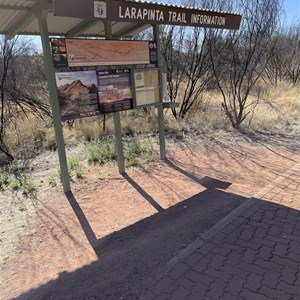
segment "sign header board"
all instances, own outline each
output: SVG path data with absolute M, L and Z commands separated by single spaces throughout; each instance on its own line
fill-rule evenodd
M 157 50 L 155 42 L 151 41 L 131 41 L 84 39 L 75 39 L 51 38 L 50 40 L 52 48 L 53 62 L 55 67 L 67 67 L 90 66 L 119 65 L 146 64 L 157 64 Z
M 185 26 L 202 27 L 226 29 L 239 29 L 240 26 L 241 16 L 236 14 L 190 8 L 168 6 L 155 3 L 123 1 L 108 0 L 100 1 L 87 0 L 83 1 L 65 0 L 53 0 L 53 7 L 54 15 L 68 17 L 90 19 L 98 19 L 110 21 L 129 22 L 151 24 L 165 24 Z

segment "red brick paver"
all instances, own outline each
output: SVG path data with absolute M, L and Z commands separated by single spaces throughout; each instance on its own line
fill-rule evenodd
M 258 194 L 244 210 L 240 211 L 226 223 L 221 223 L 209 238 L 204 238 L 199 244 L 198 248 L 193 246 L 192 251 L 186 251 L 167 273 L 159 279 L 155 285 L 149 288 L 148 293 L 139 299 L 173 299 L 177 300 L 186 299 L 223 299 L 245 299 L 249 300 L 270 299 L 300 299 L 300 163 Z

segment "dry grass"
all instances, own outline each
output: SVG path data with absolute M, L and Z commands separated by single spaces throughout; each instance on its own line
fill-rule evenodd
M 276 88 L 272 87 L 266 87 L 258 105 L 257 105 L 253 114 L 246 120 L 246 124 L 253 130 L 285 133 L 292 132 L 295 130 L 298 131 L 298 127 L 300 120 L 300 86 L 290 86 L 283 84 Z
M 20 158 L 29 158 L 37 154 L 42 150 L 47 149 L 53 149 L 55 146 L 55 140 L 54 131 L 52 127 L 51 121 L 46 121 L 29 116 L 29 118 L 19 119 L 17 123 L 9 128 L 7 132 L 6 140 L 8 141 L 8 144 L 15 157 Z
M 255 131 L 261 131 L 300 134 L 300 86 L 290 86 L 283 84 L 277 88 L 265 86 L 261 94 L 259 103 L 255 108 L 254 113 L 249 115 L 243 126 Z M 221 95 L 215 92 L 203 94 L 203 95 L 184 120 L 176 120 L 173 116 L 170 109 L 165 111 L 165 120 L 167 137 L 174 136 L 180 138 L 186 134 L 195 132 L 206 133 L 215 133 L 219 131 L 226 131 L 232 129 L 222 110 L 221 103 Z M 17 124 L 9 129 L 6 137 L 11 151 L 16 158 L 29 158 L 46 149 L 51 150 L 55 149 L 55 136 L 53 126 L 51 120 L 44 121 L 30 117 L 24 119 L 18 120 Z M 71 125 L 63 123 L 64 138 L 67 146 L 72 146 L 78 143 L 78 141 L 92 141 L 108 135 L 113 135 L 114 131 L 113 117 L 107 114 L 105 124 L 105 131 L 103 128 L 103 116 L 77 120 Z M 121 117 L 122 131 L 124 136 L 134 136 L 137 134 L 155 134 L 158 132 L 157 109 L 140 109 L 138 110 L 126 111 L 121 113 Z M 249 100 L 255 102 L 255 97 Z

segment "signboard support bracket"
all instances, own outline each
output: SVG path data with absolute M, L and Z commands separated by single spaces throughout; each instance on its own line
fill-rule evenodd
M 44 56 L 44 60 L 46 73 L 48 84 L 51 105 L 54 125 L 56 141 L 58 152 L 60 166 L 61 172 L 61 177 L 63 188 L 65 193 L 71 191 L 68 170 L 66 154 L 65 150 L 63 133 L 60 115 L 59 101 L 58 98 L 55 78 L 54 73 L 54 69 L 52 63 L 52 58 L 51 51 L 49 43 L 49 36 L 47 23 L 46 19 L 48 12 L 44 10 L 39 17 L 38 15 L 38 20 L 41 34 L 41 38 Z

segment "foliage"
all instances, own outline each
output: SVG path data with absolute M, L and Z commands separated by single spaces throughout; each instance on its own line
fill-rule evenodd
M 29 195 L 35 192 L 37 188 L 33 181 L 31 180 L 29 180 L 25 182 L 22 188 L 22 193 L 25 195 Z
M 9 179 L 7 175 L 8 174 L 0 174 L 0 191 L 2 191 L 6 189 L 9 183 Z
M 77 156 L 70 156 L 67 161 L 68 167 L 68 172 L 70 177 L 72 177 L 74 174 L 76 177 L 77 178 L 82 178 L 83 176 L 83 166 L 82 166 L 80 158 Z
M 115 160 L 117 156 L 113 140 L 110 138 L 106 138 L 101 139 L 93 140 L 90 144 L 88 148 L 88 160 L 91 162 L 96 162 L 103 163 L 109 161 Z
M 276 86 L 283 81 L 289 82 L 295 85 L 300 82 L 300 23 L 296 26 L 292 26 L 280 32 L 271 39 L 271 54 L 264 73 L 264 78 L 272 84 Z
M 152 162 L 155 160 L 153 144 L 153 141 L 152 141 L 142 136 L 136 135 L 134 136 L 129 138 L 126 142 L 124 146 L 124 152 L 125 166 L 128 167 L 133 166 L 137 166 L 139 163 L 139 159 L 143 160 L 147 162 Z
M 237 31 L 227 31 L 209 30 L 208 44 L 210 49 L 211 62 L 213 71 L 217 85 L 223 97 L 223 101 L 222 105 L 225 113 L 234 128 L 238 129 L 247 116 L 252 112 L 248 108 L 254 104 L 249 102 L 249 95 L 256 92 L 256 103 L 258 103 L 260 96 L 260 90 L 255 87 L 261 77 L 271 56 L 271 38 L 275 34 L 278 27 L 278 17 L 280 10 L 279 0 L 252 0 L 254 1 L 239 0 L 235 9 L 243 14 L 241 28 Z
M 48 180 L 48 184 L 52 187 L 55 187 L 57 185 L 56 181 L 54 177 L 50 177 Z
M 21 185 L 21 183 L 19 179 L 17 178 L 13 178 L 12 180 L 11 178 L 10 184 L 10 188 L 11 186 L 12 190 L 16 191 L 20 189 Z
M 21 118 L 25 118 L 31 115 L 43 118 L 50 115 L 50 108 L 45 99 L 47 96 L 47 92 L 41 65 L 43 61 L 40 56 L 33 53 L 33 44 L 28 40 L 23 39 L 16 37 L 10 41 L 1 35 L 0 40 L 0 127 L 0 152 L 6 155 L 11 162 L 14 158 L 9 148 L 6 133 L 7 128 L 12 125 L 17 123 Z
M 212 73 L 210 70 L 210 59 L 207 44 L 207 39 L 206 32 L 199 28 L 195 28 L 191 31 L 188 27 L 184 27 L 168 26 L 163 29 L 161 34 L 162 44 L 162 55 L 164 59 L 164 66 L 167 76 L 169 101 L 175 102 L 179 95 L 180 87 L 182 87 L 183 92 L 181 98 L 182 100 L 178 115 L 180 118 L 184 118 L 194 105 L 196 102 L 201 100 L 201 96 L 205 90 L 207 90 L 212 80 Z M 172 109 L 173 115 L 177 117 L 176 109 Z

